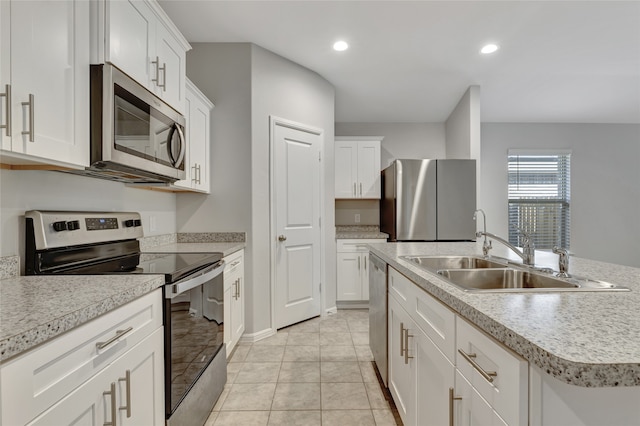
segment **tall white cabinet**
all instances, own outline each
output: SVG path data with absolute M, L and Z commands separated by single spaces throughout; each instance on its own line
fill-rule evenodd
M 185 158 L 186 170 L 186 178 L 173 184 L 177 188 L 184 188 L 193 191 L 206 193 L 210 193 L 210 172 L 209 168 L 210 160 L 209 156 L 210 150 L 210 115 L 214 105 L 191 81 L 187 79 L 186 84 L 187 91 L 186 96 L 185 116 L 186 120 L 186 136 L 188 143 L 188 151 Z
M 232 355 L 233 350 L 239 341 L 245 329 L 244 314 L 245 309 L 244 304 L 244 249 L 223 258 L 225 262 L 224 279 L 224 341 L 226 345 L 227 358 Z
M 335 199 L 379 199 L 381 195 L 380 180 L 380 148 L 383 137 L 336 137 L 335 142 Z
M 14 1 L 0 1 L 0 115 L 3 163 L 14 164 L 28 164 L 29 160 L 73 167 L 87 166 L 89 161 L 89 65 L 90 3 L 85 1 Z

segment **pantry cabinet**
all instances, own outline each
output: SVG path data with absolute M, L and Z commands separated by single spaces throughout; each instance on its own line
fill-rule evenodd
M 90 424 L 149 425 L 164 424 L 164 330 L 162 324 L 162 290 L 158 289 L 84 324 L 5 363 L 0 368 L 0 387 L 12 391 L 0 393 L 0 424 L 11 425 L 26 424 L 41 425 L 64 424 Z
M 366 244 L 385 242 L 385 239 L 340 239 L 337 243 L 337 301 L 369 301 L 369 251 Z
M 179 112 L 184 112 L 186 92 L 186 51 L 190 49 L 190 45 L 156 2 L 151 0 L 115 0 L 94 6 L 95 21 L 99 23 L 94 30 L 92 35 L 96 41 L 92 45 L 92 60 L 96 63 L 111 62 L 143 86 L 161 98 Z
M 233 350 L 239 341 L 245 329 L 244 314 L 245 310 L 244 301 L 244 250 L 241 250 L 224 258 L 225 263 L 224 278 L 224 341 L 226 345 L 227 358 L 231 356 Z
M 383 137 L 337 137 L 335 141 L 335 199 L 379 199 L 381 194 L 380 167 L 381 162 L 380 155 L 380 147 Z
M 191 81 L 187 79 L 186 84 L 187 89 L 186 98 L 185 114 L 186 122 L 186 138 L 188 142 L 188 151 L 185 158 L 187 177 L 183 180 L 174 183 L 176 189 L 182 188 L 194 191 L 206 193 L 210 193 L 210 174 L 209 165 L 210 161 L 209 157 L 210 147 L 210 115 L 211 111 L 214 106 L 206 97 Z
M 89 164 L 89 68 L 90 2 L 74 1 L 0 1 L 0 30 L 1 34 L 0 75 L 0 112 L 3 164 L 17 164 L 43 163 L 72 168 L 81 168 Z

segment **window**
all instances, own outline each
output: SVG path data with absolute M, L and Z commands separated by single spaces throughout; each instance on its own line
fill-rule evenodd
M 509 226 L 509 242 L 517 246 L 522 246 L 522 235 L 518 232 L 518 228 L 530 234 L 537 249 L 550 249 L 556 246 L 569 249 L 570 237 L 570 152 L 549 151 L 544 152 L 509 150 L 508 157 L 508 204 Z

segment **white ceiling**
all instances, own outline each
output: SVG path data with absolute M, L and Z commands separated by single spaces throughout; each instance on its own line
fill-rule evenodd
M 640 1 L 266 1 L 210 1 L 160 0 L 160 4 L 190 42 L 251 42 L 315 71 L 334 85 L 336 90 L 336 122 L 444 122 L 469 85 L 481 86 L 482 122 L 515 122 L 640 123 Z M 491 55 L 479 55 L 479 49 L 487 42 L 496 42 L 502 49 Z M 350 43 L 350 50 L 335 53 L 330 46 L 340 38 Z

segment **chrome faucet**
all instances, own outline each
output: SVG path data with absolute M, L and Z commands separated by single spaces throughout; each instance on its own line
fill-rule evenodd
M 502 238 L 494 234 L 484 231 L 478 231 L 476 234 L 477 237 L 485 236 L 496 240 L 500 242 L 510 249 L 520 257 L 525 265 L 531 266 L 535 266 L 535 249 L 533 241 L 531 238 L 530 234 L 524 231 L 519 228 L 517 228 L 519 232 L 523 235 L 523 248 L 522 253 L 518 248 Z
M 483 254 L 484 256 L 488 256 L 489 252 L 492 248 L 492 246 L 491 242 L 488 242 L 486 232 L 486 215 L 483 209 L 478 209 L 474 211 L 473 219 L 477 221 L 477 216 L 478 212 L 482 213 L 483 219 L 483 230 L 485 234 L 484 236 L 484 240 L 482 248 Z

